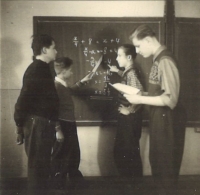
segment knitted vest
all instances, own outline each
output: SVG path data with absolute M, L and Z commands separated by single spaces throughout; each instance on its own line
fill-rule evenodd
M 175 66 L 177 64 L 175 58 L 171 52 L 168 50 L 166 49 L 164 50 L 155 58 L 154 63 L 151 70 L 149 78 L 149 83 L 148 92 L 149 96 L 158 96 L 162 94 L 164 92 L 161 89 L 160 84 L 159 86 L 158 70 L 158 66 L 160 62 L 160 60 L 164 57 L 171 58 L 175 63 L 174 62 Z
M 119 93 L 118 98 L 118 103 L 124 105 L 125 106 L 129 106 L 130 104 L 127 99 L 122 95 L 124 94 Z M 127 85 L 127 76 L 128 72 L 129 72 L 134 68 L 129 69 L 126 73 L 125 73 L 121 79 L 121 83 Z

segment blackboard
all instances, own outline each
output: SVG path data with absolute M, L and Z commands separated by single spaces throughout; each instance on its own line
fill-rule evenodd
M 182 102 L 186 109 L 187 113 L 187 126 L 200 126 L 200 56 L 200 19 L 194 18 L 176 18 L 175 45 L 175 53 L 178 59 L 179 63 L 179 69 L 181 81 L 181 85 L 180 96 Z
M 152 27 L 155 31 L 159 40 L 163 43 L 164 41 L 164 18 L 132 18 L 128 17 L 120 18 L 104 18 L 90 17 L 86 18 L 82 17 L 34 17 L 34 34 L 43 33 L 50 34 L 55 39 L 58 56 L 69 56 L 73 61 L 73 76 L 70 83 L 72 84 L 79 80 L 92 70 L 96 62 L 103 54 L 103 60 L 94 77 L 90 82 L 79 91 L 78 95 L 74 95 L 75 110 L 75 114 L 78 125 L 98 125 L 102 123 L 115 123 L 116 119 L 116 110 L 117 92 L 109 87 L 108 82 L 113 83 L 120 82 L 120 77 L 116 74 L 109 71 L 108 64 L 113 65 L 117 65 L 116 56 L 117 58 L 117 49 L 120 44 L 127 43 L 131 43 L 129 39 L 130 34 L 138 25 L 147 24 Z M 137 58 L 137 64 L 140 70 L 142 83 L 146 89 L 148 83 L 148 76 L 151 65 L 151 58 L 145 59 L 139 55 Z

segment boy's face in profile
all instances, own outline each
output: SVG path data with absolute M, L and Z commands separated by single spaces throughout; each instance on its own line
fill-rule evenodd
M 146 36 L 145 38 L 140 40 L 136 38 L 134 38 L 132 39 L 133 45 L 134 45 L 136 49 L 136 53 L 138 53 L 144 57 L 145 58 L 146 58 L 152 55 L 151 41 L 149 40 L 151 40 L 148 36 L 148 39 Z
M 57 52 L 56 48 L 55 47 L 55 43 L 56 42 L 52 41 L 52 45 L 48 48 L 46 48 L 46 56 L 50 62 L 54 60 L 55 60 Z
M 116 59 L 120 67 L 126 67 L 128 64 L 128 56 L 125 55 L 127 54 L 125 54 L 123 49 L 121 48 L 118 49 L 117 58 Z
M 64 69 L 62 72 L 63 81 L 64 79 L 65 81 L 69 79 L 73 73 L 72 70 L 71 66 L 69 69 Z

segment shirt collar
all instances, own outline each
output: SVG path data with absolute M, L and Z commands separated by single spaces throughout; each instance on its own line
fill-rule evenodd
M 39 61 L 45 65 L 49 65 L 50 64 L 46 62 L 39 58 L 35 58 L 36 61 Z
M 160 53 L 167 48 L 166 47 L 166 46 L 163 45 L 158 48 L 153 56 L 153 61 L 155 61 L 155 60 Z
M 123 73 L 123 75 L 128 71 L 133 68 L 133 65 L 129 65 L 131 66 L 126 67 Z
M 60 83 L 64 86 L 67 87 L 67 85 L 65 81 L 56 76 L 55 79 L 56 81 Z

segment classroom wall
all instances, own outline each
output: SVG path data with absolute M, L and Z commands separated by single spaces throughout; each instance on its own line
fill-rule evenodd
M 199 18 L 200 16 L 200 1 L 198 0 L 184 1 L 186 0 L 176 0 L 174 1 L 175 11 L 175 15 L 176 17 L 193 18 Z
M 15 143 L 16 134 L 14 134 L 15 128 L 13 117 L 14 105 L 18 96 L 20 91 L 23 73 L 27 67 L 31 62 L 32 52 L 30 46 L 31 42 L 30 38 L 33 32 L 33 16 L 61 16 L 106 17 L 163 17 L 164 13 L 164 1 L 79 1 L 1 1 L 1 55 L 2 59 L 1 64 L 1 129 L 0 133 L 1 139 L 1 177 L 26 177 L 27 171 L 27 160 L 23 145 L 18 147 Z M 81 150 L 81 160 L 80 169 L 85 176 L 108 176 L 117 174 L 112 155 L 115 131 L 114 127 L 99 127 L 78 127 L 78 133 Z M 194 128 L 187 128 L 186 135 L 185 149 L 183 161 L 181 169 L 181 174 L 200 174 L 200 168 L 198 164 L 200 157 L 200 134 L 194 132 Z M 141 143 L 141 152 L 145 175 L 151 174 L 148 156 L 148 152 L 149 136 L 147 128 L 143 128 Z M 192 10 L 200 8 L 200 4 L 188 1 L 180 2 L 176 1 L 176 5 L 178 5 L 177 10 L 178 17 L 184 17 L 183 10 L 187 8 L 187 13 L 191 13 L 193 17 L 200 17 L 200 13 L 188 10 L 188 8 Z

